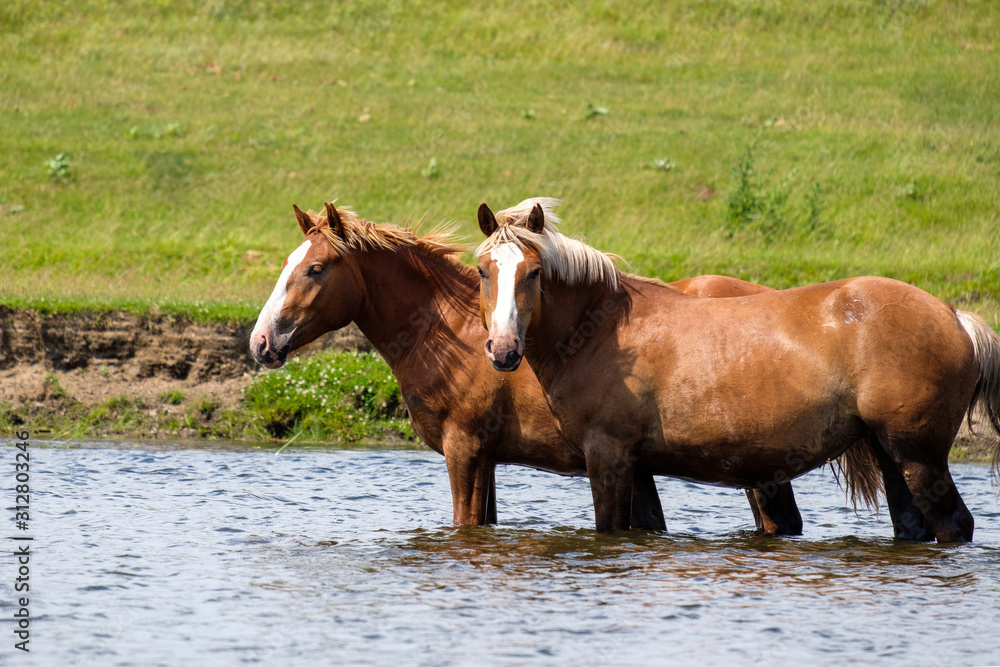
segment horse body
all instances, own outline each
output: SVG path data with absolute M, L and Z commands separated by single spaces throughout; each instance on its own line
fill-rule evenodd
M 696 299 L 651 280 L 621 275 L 604 255 L 558 234 L 545 223 L 541 205 L 517 207 L 506 227 L 480 212 L 480 223 L 490 238 L 480 249 L 481 313 L 491 339 L 486 351 L 499 371 L 518 367 L 516 337 L 522 336 L 524 353 L 538 378 L 565 437 L 580 446 L 586 458 L 599 530 L 623 529 L 631 468 L 638 464 L 655 473 L 730 486 L 783 483 L 834 458 L 860 442 L 870 448 L 884 475 L 896 535 L 915 539 L 970 540 L 974 523 L 947 471 L 947 455 L 961 421 L 984 384 L 997 383 L 1000 338 L 950 306 L 913 286 L 887 279 L 869 277 L 727 299 Z M 518 243 L 524 265 L 508 269 L 521 330 L 505 329 L 495 315 L 500 268 L 490 259 L 498 244 Z M 996 432 L 1000 392 L 994 390 L 986 399 Z M 988 340 L 977 355 L 969 328 L 971 322 Z
M 633 454 L 654 472 L 716 484 L 753 488 L 776 478 L 790 479 L 835 458 L 873 428 L 898 438 L 917 424 L 922 435 L 940 443 L 936 455 L 945 457 L 971 399 L 978 379 L 970 342 L 952 309 L 915 288 L 886 279 L 867 278 L 725 300 L 688 298 L 654 284 L 626 279 L 615 326 L 604 327 L 566 364 L 558 352 L 566 343 L 557 324 L 553 338 L 536 329 L 526 340 L 525 354 L 544 386 L 568 440 L 584 443 L 595 431 L 635 443 Z M 594 304 L 572 305 L 578 290 L 551 281 L 543 292 L 541 310 L 560 309 L 567 320 L 584 321 Z M 924 323 L 920 330 L 897 326 L 897 310 Z M 601 386 L 599 395 L 582 395 L 580 386 Z M 937 350 L 952 350 L 948 363 L 942 364 Z M 612 299 L 598 291 L 601 304 Z M 612 363 L 594 363 L 593 359 L 610 359 Z

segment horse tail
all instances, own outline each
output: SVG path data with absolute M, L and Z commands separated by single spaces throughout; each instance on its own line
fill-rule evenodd
M 845 490 L 856 510 L 860 502 L 870 510 L 877 510 L 879 493 L 883 491 L 883 475 L 874 448 L 878 445 L 874 433 L 861 437 L 830 464 L 839 485 L 843 477 Z
M 974 356 L 979 366 L 979 377 L 968 410 L 967 420 L 971 431 L 973 427 L 973 416 L 977 421 L 987 423 L 993 430 L 992 461 L 994 472 L 1000 471 L 1000 336 L 979 316 L 959 309 L 956 313 L 959 322 L 971 339 L 974 350 Z

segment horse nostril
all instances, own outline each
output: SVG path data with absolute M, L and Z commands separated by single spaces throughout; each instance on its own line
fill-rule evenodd
M 486 348 L 487 352 L 492 353 L 492 341 L 491 339 L 486 342 Z
M 506 355 L 504 364 L 507 366 L 512 366 L 519 361 L 520 356 L 517 351 L 512 350 Z
M 268 359 L 271 355 L 272 352 L 271 347 L 271 341 L 266 333 L 261 333 L 258 337 L 257 349 L 258 357 L 264 359 Z

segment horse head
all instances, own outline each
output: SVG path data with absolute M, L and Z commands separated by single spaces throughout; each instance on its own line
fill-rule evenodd
M 489 250 L 479 253 L 478 270 L 481 278 L 480 307 L 482 321 L 489 333 L 485 346 L 486 354 L 495 369 L 501 371 L 515 371 L 523 358 L 526 329 L 536 316 L 541 295 L 542 271 L 542 258 L 537 249 L 510 231 L 517 224 L 531 234 L 540 234 L 544 226 L 545 216 L 542 206 L 536 202 L 522 223 L 499 225 L 491 209 L 484 202 L 477 211 L 480 228 L 489 240 Z
M 254 360 L 269 368 L 278 368 L 284 364 L 290 352 L 311 342 L 326 332 L 344 327 L 354 319 L 360 309 L 364 292 L 364 283 L 346 245 L 336 241 L 344 239 L 344 223 L 333 205 L 327 202 L 325 219 L 303 211 L 293 205 L 297 220 L 305 238 L 283 263 L 280 275 L 270 297 L 263 307 L 251 334 L 249 347 Z

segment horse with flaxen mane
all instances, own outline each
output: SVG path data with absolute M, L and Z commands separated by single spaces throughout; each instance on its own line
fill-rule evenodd
M 566 475 L 586 475 L 586 465 L 581 453 L 568 446 L 558 432 L 536 379 L 528 368 L 498 377 L 480 351 L 487 337 L 479 322 L 479 281 L 474 270 L 454 258 L 459 249 L 445 234 L 419 236 L 411 229 L 361 220 L 348 210 L 327 204 L 325 217 L 294 209 L 305 240 L 286 259 L 273 292 L 262 310 L 251 335 L 250 350 L 256 361 L 273 369 L 282 365 L 290 352 L 353 321 L 387 361 L 398 382 L 416 433 L 433 449 L 445 456 L 451 484 L 455 524 L 479 525 L 496 522 L 495 465 L 518 464 Z M 767 534 L 800 534 L 801 519 L 788 483 L 747 493 L 759 527 Z M 634 470 L 629 524 L 635 528 L 666 529 L 653 477 L 639 467 Z M 684 288 L 703 292 L 739 290 L 741 282 L 719 277 L 690 280 Z
M 956 309 L 912 285 L 885 278 L 865 277 L 726 299 L 697 299 L 653 281 L 621 273 L 611 257 L 556 231 L 549 211 L 556 200 L 528 200 L 495 216 L 484 203 L 479 210 L 480 227 L 488 239 L 478 248 L 482 321 L 489 334 L 484 351 L 497 370 L 514 371 L 524 356 L 529 361 L 564 436 L 583 451 L 593 493 L 598 531 L 627 529 L 633 468 L 707 483 L 751 488 L 791 479 L 858 447 L 867 470 L 846 471 L 849 488 L 881 471 L 896 537 L 944 542 L 972 540 L 974 522 L 948 471 L 948 454 L 962 419 L 977 410 L 996 437 L 1000 435 L 1000 338 L 980 317 Z M 1000 454 L 1000 440 L 995 440 L 994 462 Z

